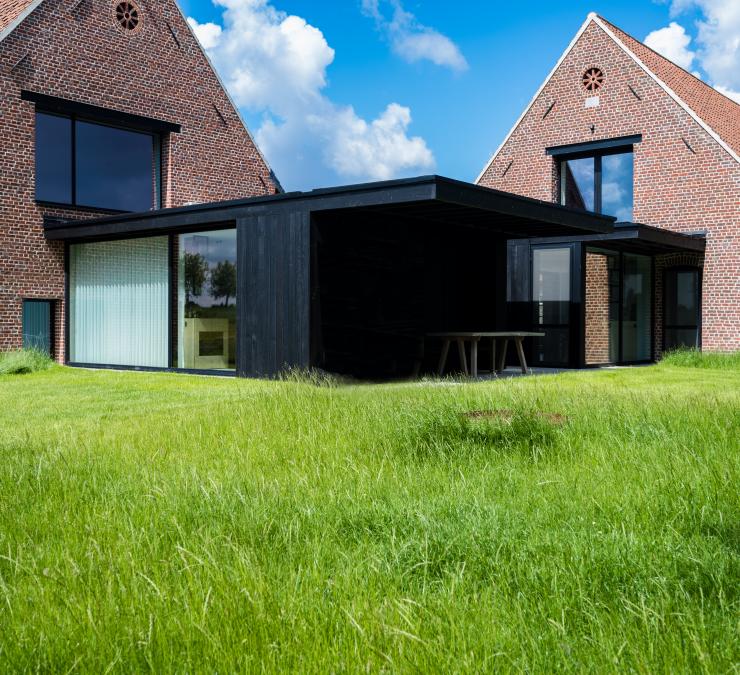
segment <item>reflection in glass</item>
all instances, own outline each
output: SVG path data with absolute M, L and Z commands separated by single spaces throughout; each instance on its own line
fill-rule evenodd
M 620 285 L 619 254 L 604 250 L 588 249 L 586 254 L 585 347 L 585 359 L 587 364 L 593 365 L 618 362 L 619 336 Z
M 691 347 L 695 348 L 699 346 L 700 284 L 699 269 L 686 269 L 672 270 L 666 270 L 664 287 L 665 301 L 664 329 L 665 333 L 665 350 L 681 347 Z
M 594 157 L 568 160 L 563 161 L 561 166 L 563 191 L 561 202 L 567 206 L 590 211 L 595 210 L 594 190 L 595 186 L 594 169 Z
M 36 200 L 68 204 L 72 202 L 72 124 L 69 118 L 41 113 L 37 113 L 35 141 L 36 145 Z
M 76 167 L 77 191 L 76 200 L 79 205 L 126 211 L 145 211 L 154 207 L 154 144 L 152 135 L 143 133 L 85 122 L 76 122 Z
M 567 364 L 569 360 L 569 334 L 568 325 L 570 313 L 571 259 L 571 248 L 541 248 L 533 250 L 533 272 L 532 295 L 535 317 L 534 315 L 535 330 L 545 332 L 545 337 L 535 339 L 535 359 L 538 363 L 559 364 Z
M 236 252 L 236 229 L 179 235 L 178 293 L 178 346 L 177 367 L 201 370 L 233 370 L 236 366 L 236 305 L 237 283 Z
M 601 198 L 602 205 L 601 212 L 607 215 L 615 216 L 618 222 L 632 222 L 633 192 L 633 153 L 606 155 L 601 158 L 602 163 Z
M 623 261 L 622 344 L 622 360 L 626 362 L 645 361 L 651 359 L 651 314 L 652 294 L 651 261 L 650 257 L 632 254 L 623 254 Z

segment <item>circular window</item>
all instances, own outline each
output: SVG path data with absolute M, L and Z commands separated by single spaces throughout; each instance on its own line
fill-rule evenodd
M 120 2 L 116 5 L 115 12 L 116 21 L 121 29 L 128 32 L 136 31 L 139 28 L 141 19 L 139 8 L 132 2 Z
M 603 71 L 597 67 L 594 67 L 587 69 L 583 75 L 582 80 L 583 85 L 588 92 L 593 93 L 597 92 L 602 87 L 605 77 Z

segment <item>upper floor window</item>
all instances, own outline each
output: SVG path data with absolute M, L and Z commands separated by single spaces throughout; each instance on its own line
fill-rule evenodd
M 143 211 L 159 207 L 160 161 L 160 139 L 158 134 L 132 130 L 88 121 L 69 116 L 36 112 L 36 199 L 45 202 L 122 211 Z
M 621 222 L 631 222 L 633 207 L 633 154 L 631 146 L 627 151 L 621 150 L 566 157 L 560 159 L 560 203 L 564 205 L 614 216 Z

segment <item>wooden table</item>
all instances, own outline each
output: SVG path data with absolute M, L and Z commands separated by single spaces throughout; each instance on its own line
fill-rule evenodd
M 427 336 L 443 339 L 443 346 L 438 368 L 438 374 L 442 376 L 446 363 L 450 346 L 453 341 L 457 343 L 460 361 L 464 374 L 476 378 L 478 374 L 478 345 L 481 339 L 490 338 L 492 342 L 492 373 L 498 373 L 504 369 L 506 361 L 506 354 L 509 340 L 514 340 L 523 374 L 527 374 L 528 370 L 522 342 L 525 337 L 544 337 L 545 333 L 541 332 L 527 332 L 516 331 L 512 332 L 453 332 L 431 333 Z M 504 340 L 497 367 L 496 356 L 496 342 L 498 338 Z M 468 369 L 465 346 L 465 342 L 470 342 L 470 369 Z

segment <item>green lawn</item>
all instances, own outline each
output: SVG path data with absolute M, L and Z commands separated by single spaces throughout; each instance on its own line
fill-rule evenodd
M 354 387 L 53 368 L 37 374 L 0 377 L 0 670 L 73 672 L 392 671 L 436 672 L 527 671 L 738 672 L 740 599 L 740 364 L 729 360 L 707 368 L 669 365 L 468 384 L 452 382 Z M 464 416 L 471 411 L 498 411 L 490 415 Z

